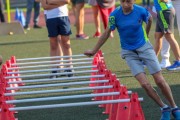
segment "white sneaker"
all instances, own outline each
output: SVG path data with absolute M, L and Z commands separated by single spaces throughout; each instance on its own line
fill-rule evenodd
M 170 59 L 162 59 L 161 64 L 160 62 L 160 66 L 162 69 L 167 67 L 171 65 L 170 61 L 168 60 Z

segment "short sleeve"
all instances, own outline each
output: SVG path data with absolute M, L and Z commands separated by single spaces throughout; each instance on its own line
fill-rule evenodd
M 115 30 L 116 27 L 115 23 L 115 19 L 114 12 L 112 12 L 109 17 L 109 23 L 108 21 L 109 28 L 111 31 Z
M 151 15 L 147 9 L 143 8 L 142 13 L 142 18 L 145 23 L 147 23 L 149 19 L 151 16 Z

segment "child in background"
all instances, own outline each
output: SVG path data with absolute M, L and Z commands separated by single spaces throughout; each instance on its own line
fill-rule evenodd
M 95 37 L 99 38 L 101 35 L 101 30 L 100 23 L 101 25 L 100 20 L 100 13 L 96 0 L 89 0 L 89 4 L 92 6 L 94 21 L 96 29 L 96 31 L 94 35 L 92 36 Z
M 71 48 L 70 41 L 71 30 L 70 23 L 68 15 L 68 11 L 67 4 L 70 2 L 67 0 L 60 0 L 62 1 L 56 0 L 41 0 L 42 7 L 44 8 L 46 16 L 46 24 L 48 31 L 48 35 L 50 42 L 50 56 L 62 56 L 62 54 L 65 56 L 72 56 L 72 52 Z M 53 75 L 53 73 L 55 73 L 59 72 L 56 69 L 58 68 L 54 68 L 53 72 L 52 70 L 52 76 L 49 78 L 55 78 L 57 77 L 56 74 Z M 65 67 L 70 68 L 66 70 L 63 71 L 66 72 L 72 72 L 71 65 Z M 69 58 L 64 58 L 70 61 L 68 62 L 71 63 L 71 57 L 67 57 Z M 69 77 L 73 76 L 73 74 L 69 73 L 66 75 Z
M 115 9 L 115 0 L 96 0 L 98 4 L 99 10 L 101 14 L 102 19 L 104 27 L 105 30 L 108 26 L 108 21 L 110 13 Z M 114 36 L 112 32 L 111 31 L 110 37 L 113 38 Z

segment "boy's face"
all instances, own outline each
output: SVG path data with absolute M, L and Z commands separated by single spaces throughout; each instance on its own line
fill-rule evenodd
M 123 9 L 127 11 L 132 9 L 133 5 L 135 0 L 120 0 L 120 2 L 122 6 Z

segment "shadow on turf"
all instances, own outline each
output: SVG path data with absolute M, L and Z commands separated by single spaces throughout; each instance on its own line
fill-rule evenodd
M 31 41 L 22 41 L 14 42 L 10 42 L 0 43 L 0 45 L 12 45 L 23 44 L 36 43 L 48 42 L 50 41 L 42 40 L 35 40 Z

